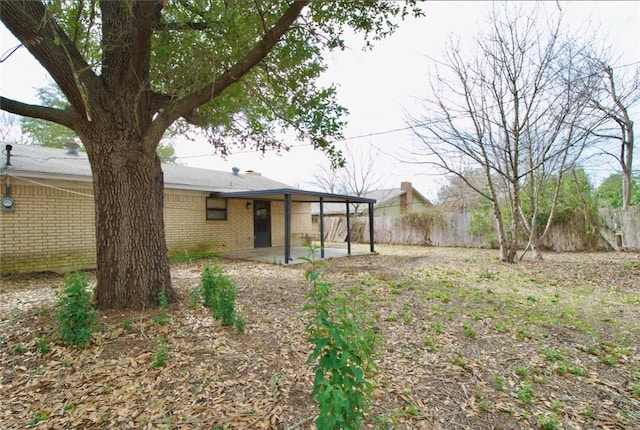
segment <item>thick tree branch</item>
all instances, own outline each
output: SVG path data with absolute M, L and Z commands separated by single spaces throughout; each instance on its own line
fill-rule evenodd
M 174 31 L 193 30 L 200 31 L 212 29 L 214 27 L 214 23 L 210 22 L 172 22 L 168 23 L 162 22 L 158 22 L 154 27 L 155 30 L 168 31 Z
M 82 120 L 82 117 L 76 112 L 68 110 L 64 110 L 28 104 L 3 97 L 0 97 L 0 109 L 14 114 L 33 118 L 45 120 L 57 123 L 67 127 L 73 130 L 75 124 Z

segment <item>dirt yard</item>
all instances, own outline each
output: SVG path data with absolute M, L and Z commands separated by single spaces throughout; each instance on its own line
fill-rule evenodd
M 442 248 L 377 246 L 378 255 L 331 259 L 322 270 L 322 278 L 353 299 L 353 305 L 366 314 L 381 336 L 375 358 L 378 367 L 368 429 L 640 429 L 640 253 L 547 254 L 542 262 L 524 261 L 517 265 L 501 264 L 496 251 Z M 309 314 L 302 310 L 309 287 L 304 280 L 305 265 L 286 266 L 226 260 L 220 262 L 238 286 L 237 307 L 248 323 L 244 335 L 222 326 L 189 294 L 199 285 L 199 277 L 208 260 L 172 265 L 173 282 L 184 299 L 169 306 L 167 325 L 160 325 L 152 320 L 157 311 L 115 311 L 100 313 L 91 345 L 82 350 L 65 347 L 55 339 L 55 300 L 63 285 L 63 276 L 50 274 L 1 278 L 0 292 L 0 429 L 82 429 L 311 429 L 317 408 L 310 396 L 314 374 L 306 359 L 311 349 L 304 330 Z M 168 353 L 165 366 L 153 367 L 160 339 L 165 339 Z

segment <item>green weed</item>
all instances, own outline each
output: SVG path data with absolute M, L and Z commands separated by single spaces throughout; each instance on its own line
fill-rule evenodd
M 169 357 L 168 352 L 168 348 L 166 340 L 161 337 L 156 340 L 155 345 L 156 349 L 155 353 L 153 357 L 152 367 L 156 368 L 165 366 L 167 362 Z
M 496 332 L 501 333 L 503 333 L 509 330 L 509 324 L 505 322 L 499 322 L 501 323 L 496 323 L 494 327 L 495 327 Z
M 196 308 L 199 302 L 202 295 L 200 286 L 198 286 L 191 289 L 188 294 L 188 304 L 189 308 L 194 309 Z
M 551 417 L 539 416 L 537 420 L 537 423 L 541 430 L 555 430 L 559 428 L 561 423 L 560 422 L 556 417 Z
M 413 403 L 409 403 L 404 409 L 402 415 L 406 417 L 417 417 L 419 414 L 419 410 L 417 405 Z
M 531 382 L 529 381 L 524 381 L 522 384 L 520 389 L 516 393 L 518 398 L 524 403 L 528 404 L 532 402 L 533 396 L 533 386 Z
M 491 271 L 492 270 L 487 270 L 479 273 L 477 278 L 479 281 L 488 280 L 494 280 L 498 278 L 499 276 L 499 272 Z
M 73 345 L 83 347 L 88 343 L 91 337 L 94 323 L 97 317 L 97 312 L 94 307 L 93 298 L 91 293 L 88 289 L 88 284 L 85 274 L 78 272 L 68 274 L 65 280 L 65 287 L 57 302 L 58 310 L 57 316 L 58 324 L 57 328 L 60 339 L 67 345 Z
M 405 325 L 410 325 L 412 321 L 412 317 L 410 312 L 407 310 L 405 311 L 403 311 L 402 315 L 403 321 Z
M 443 332 L 443 325 L 441 322 L 437 321 L 433 321 L 431 324 L 432 328 L 433 329 L 435 333 L 440 334 Z
M 467 360 L 466 360 L 459 354 L 455 354 L 450 360 L 451 363 L 462 368 L 466 368 L 468 364 Z
M 489 412 L 492 410 L 493 406 L 491 402 L 485 399 L 482 399 L 478 404 L 479 409 L 484 412 Z
M 583 376 L 586 374 L 586 370 L 582 367 L 580 365 L 574 364 L 570 366 L 568 370 L 569 372 L 570 373 L 577 376 Z
M 476 338 L 477 334 L 470 321 L 464 321 L 462 325 L 463 325 L 463 329 L 466 336 L 470 338 Z
M 592 420 L 595 418 L 593 412 L 589 406 L 587 406 L 583 412 L 583 416 L 588 420 Z
M 244 317 L 240 314 L 236 314 L 234 323 L 237 333 L 241 334 L 245 333 L 246 327 L 246 321 Z
M 609 366 L 614 367 L 617 363 L 617 358 L 615 355 L 611 354 L 606 354 L 608 355 L 605 355 L 600 358 L 600 362 Z
M 369 373 L 377 371 L 372 357 L 375 343 L 375 334 L 372 329 L 367 328 L 364 316 L 349 306 L 345 297 L 332 296 L 330 283 L 321 281 L 317 263 L 312 258 L 314 249 L 310 248 L 309 257 L 303 259 L 312 265 L 305 273 L 305 279 L 312 289 L 307 296 L 309 302 L 303 309 L 312 313 L 306 327 L 309 341 L 314 347 L 306 362 L 314 364 L 315 376 L 312 394 L 319 406 L 319 413 L 315 421 L 317 429 L 359 429 L 370 406 L 373 386 L 368 377 Z
M 202 295 L 204 306 L 210 309 L 214 318 L 219 319 L 223 326 L 233 326 L 235 317 L 236 285 L 230 277 L 223 273 L 221 266 L 216 265 L 207 267 L 202 271 L 200 289 Z
M 39 352 L 44 355 L 45 354 L 49 353 L 51 350 L 50 341 L 46 338 L 37 338 L 35 342 Z
M 533 334 L 530 329 L 529 329 L 525 327 L 518 327 L 516 333 L 516 339 L 519 341 L 523 341 L 526 339 L 531 339 L 533 338 Z
M 496 387 L 497 390 L 501 392 L 505 390 L 505 387 L 506 381 L 504 377 L 500 375 L 494 374 L 492 378 Z
M 555 362 L 563 358 L 561 352 L 553 348 L 545 348 L 542 352 L 545 360 L 551 362 Z
M 565 362 L 559 362 L 557 367 L 556 370 L 555 370 L 558 375 L 564 375 L 570 370 Z
M 37 412 L 35 416 L 30 420 L 26 423 L 27 427 L 32 427 L 37 425 L 41 422 L 46 421 L 48 418 L 49 414 L 45 412 Z
M 168 305 L 168 301 L 164 287 L 163 289 L 162 287 L 158 293 L 158 297 L 159 313 L 151 318 L 157 324 L 163 326 L 167 324 L 168 320 L 167 313 Z
M 423 338 L 423 345 L 428 351 L 432 352 L 437 350 L 437 343 L 435 339 L 431 336 L 426 336 L 424 337 Z

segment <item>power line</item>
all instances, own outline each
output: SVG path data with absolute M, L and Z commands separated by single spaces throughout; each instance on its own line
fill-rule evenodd
M 375 132 L 343 138 L 338 141 L 330 142 L 335 143 L 343 142 L 377 136 L 396 133 L 409 130 L 413 127 L 408 126 L 406 127 L 398 128 Z M 263 152 L 259 148 L 254 150 L 245 150 L 241 151 L 231 152 L 227 155 L 232 155 L 254 153 Z M 194 158 L 199 158 L 211 156 L 215 154 L 206 154 L 187 156 L 176 156 L 175 158 L 179 159 Z M 288 148 L 291 149 L 300 148 L 314 146 L 310 143 L 305 144 L 292 145 Z

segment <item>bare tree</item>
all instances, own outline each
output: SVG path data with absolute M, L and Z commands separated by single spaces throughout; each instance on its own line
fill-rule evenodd
M 584 87 L 575 83 L 576 66 L 568 62 L 575 48 L 562 33 L 562 15 L 558 10 L 554 17 L 546 16 L 538 3 L 513 5 L 499 11 L 495 7 L 490 16 L 491 29 L 476 38 L 473 48 L 474 54 L 467 57 L 454 42 L 448 46 L 445 59 L 431 79 L 432 96 L 423 98 L 425 115 L 410 117 L 409 121 L 421 145 L 417 161 L 434 166 L 440 170 L 456 176 L 474 191 L 491 202 L 497 231 L 501 261 L 516 262 L 523 227 L 537 258 L 541 256 L 537 244 L 542 232 L 537 231 L 535 220 L 539 184 L 552 174 L 560 176 L 580 155 L 585 133 L 576 133 L 576 123 L 585 119 L 581 105 L 584 101 Z M 481 169 L 485 180 L 479 182 L 469 175 L 469 167 Z M 523 213 L 522 200 L 525 191 L 529 196 L 528 213 Z M 531 5 L 534 10 L 524 10 Z
M 0 141 L 3 143 L 12 143 L 16 144 L 25 143 L 28 139 L 21 133 L 20 126 L 20 117 L 4 112 L 0 112 Z
M 618 153 L 606 149 L 602 151 L 618 161 L 622 174 L 622 209 L 628 209 L 631 199 L 633 158 L 634 142 L 634 123 L 631 117 L 630 111 L 640 100 L 640 67 L 631 65 L 614 68 L 606 50 L 602 50 L 600 55 L 590 54 L 586 57 L 586 76 L 592 81 L 597 81 L 589 85 L 591 89 L 590 96 L 591 107 L 602 116 L 604 123 L 602 128 L 592 134 L 605 140 L 605 144 L 611 140 L 619 142 Z
M 313 181 L 311 185 L 324 191 L 331 193 L 336 193 L 363 196 L 369 192 L 378 188 L 383 184 L 384 177 L 381 170 L 377 167 L 375 161 L 379 155 L 379 151 L 372 146 L 362 147 L 364 146 L 346 145 L 343 152 L 345 160 L 343 167 L 333 167 L 329 165 L 323 165 L 318 172 L 313 175 Z M 353 204 L 354 212 L 358 212 L 359 204 Z
M 479 205 L 480 195 L 474 192 L 461 177 L 464 177 L 468 181 L 475 183 L 479 187 L 484 189 L 486 181 L 482 169 L 475 169 L 465 169 L 460 172 L 462 176 L 454 175 L 450 175 L 448 179 L 448 183 L 441 187 L 438 192 L 438 204 L 450 210 L 461 212 L 469 212 L 478 209 Z
M 319 171 L 313 174 L 312 178 L 313 178 L 309 185 L 328 193 L 333 193 L 337 194 L 341 192 L 341 182 L 339 175 L 338 168 L 335 168 L 328 164 L 324 164 L 319 167 Z

